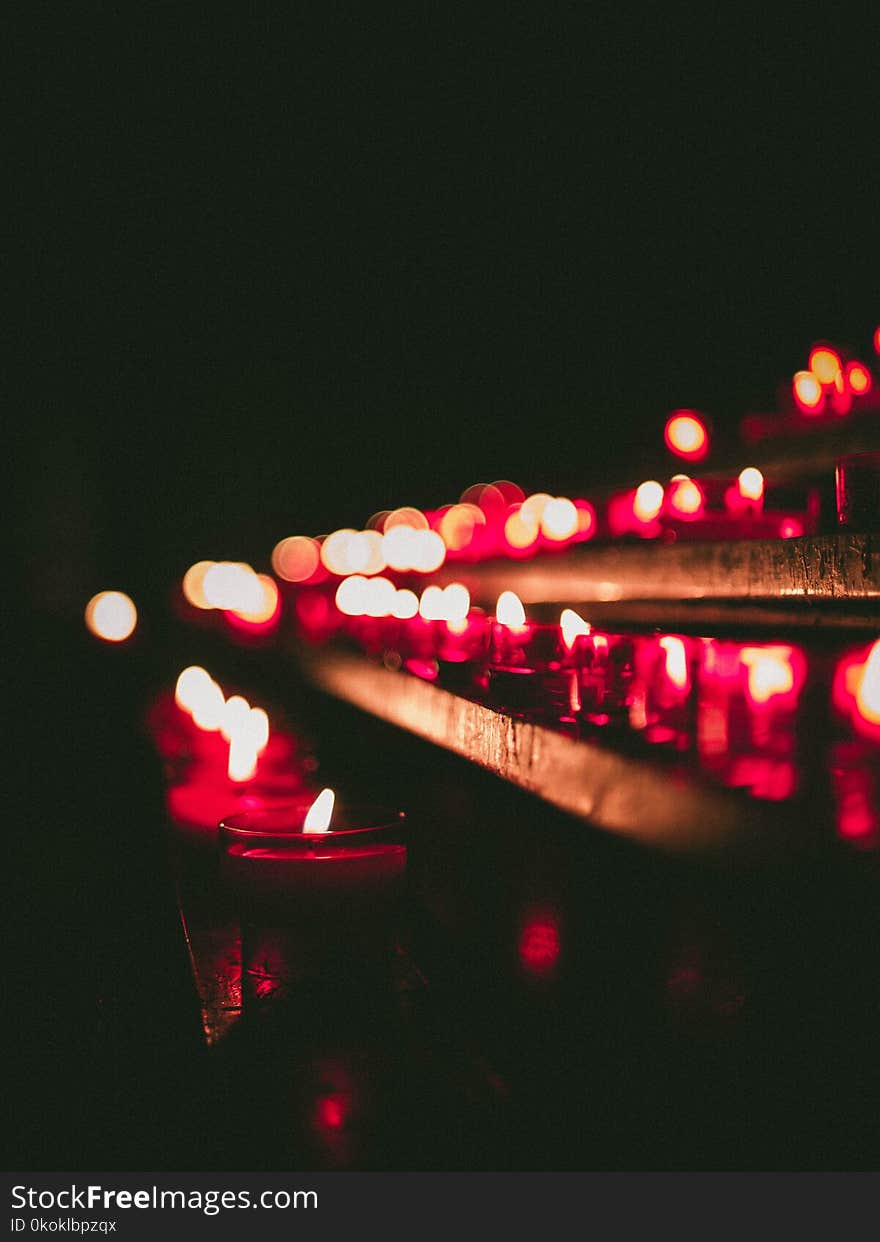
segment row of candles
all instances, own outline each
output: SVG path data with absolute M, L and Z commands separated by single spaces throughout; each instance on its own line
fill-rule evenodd
M 799 508 L 768 508 L 764 477 L 756 467 L 745 467 L 734 480 L 696 479 L 678 473 L 665 486 L 655 479 L 610 497 L 601 512 L 591 501 L 536 493 L 527 496 L 514 483 L 502 480 L 468 489 L 459 503 L 424 512 L 411 506 L 375 515 L 365 530 L 340 529 L 325 537 L 289 536 L 275 544 L 271 564 L 278 579 L 296 589 L 350 580 L 421 579 L 437 572 L 449 560 L 479 561 L 498 556 L 520 559 L 600 537 L 648 539 L 774 537 L 791 538 L 815 531 L 819 517 L 818 495 L 814 489 L 805 491 Z M 191 618 L 219 614 L 235 630 L 255 637 L 273 632 L 279 623 L 283 606 L 277 580 L 243 562 L 202 561 L 192 564 L 183 577 L 182 594 Z M 101 636 L 113 641 L 128 636 L 127 618 L 105 616 L 103 625 L 93 622 L 91 601 L 86 624 Z M 411 593 L 398 596 L 398 608 L 412 607 Z
M 796 646 L 775 644 L 725 644 L 717 640 L 674 635 L 626 635 L 597 631 L 572 608 L 562 610 L 558 624 L 529 621 L 520 598 L 512 591 L 501 592 L 493 616 L 471 606 L 468 588 L 459 583 L 424 588 L 420 599 L 409 588 L 398 589 L 387 579 L 370 579 L 354 576 L 344 580 L 336 591 L 336 605 L 347 633 L 370 655 L 398 654 L 402 666 L 431 680 L 442 679 L 456 666 L 465 665 L 472 690 L 485 691 L 501 707 L 530 703 L 602 720 L 609 712 L 628 709 L 636 682 L 660 681 L 659 697 L 689 693 L 694 665 L 708 669 L 706 652 L 737 648 L 747 697 L 754 705 L 798 695 L 803 682 L 803 658 Z M 880 640 L 843 658 L 834 695 L 836 704 L 868 738 L 880 738 Z
M 674 474 L 665 484 L 654 478 L 611 496 L 604 502 L 539 493 L 526 494 L 516 485 L 504 479 L 467 489 L 458 502 L 425 512 L 409 506 L 373 515 L 365 529 L 342 528 L 325 537 L 289 536 L 275 544 L 271 564 L 279 580 L 305 586 L 355 574 L 370 576 L 385 573 L 429 575 L 449 561 L 481 561 L 495 557 L 522 559 L 589 541 L 631 539 L 792 538 L 816 531 L 820 517 L 817 490 L 804 488 L 794 505 L 789 494 L 776 501 L 761 472 L 754 466 L 744 468 L 735 479 L 698 479 L 683 473 Z M 210 582 L 199 577 L 204 561 L 191 568 L 183 585 L 186 598 L 195 608 L 221 607 L 211 598 Z M 262 615 L 270 616 L 274 608 L 267 598 Z
M 564 609 L 557 624 L 531 622 L 514 592 L 501 593 L 493 617 L 471 607 L 462 584 L 425 588 L 414 615 L 375 617 L 365 612 L 345 617 L 345 631 L 370 657 L 471 697 L 503 712 L 586 735 L 609 729 L 679 753 L 694 753 L 700 765 L 725 784 L 749 790 L 753 796 L 771 800 L 790 799 L 802 786 L 802 779 L 820 779 L 809 747 L 818 722 L 801 703 L 806 684 L 825 685 L 820 765 L 826 766 L 841 836 L 868 847 L 880 841 L 880 771 L 876 749 L 880 741 L 880 639 L 852 649 L 838 657 L 810 656 L 797 644 L 724 640 L 669 633 L 625 634 L 597 630 L 572 609 Z M 364 608 L 377 585 L 374 579 L 356 585 Z M 415 596 L 409 591 L 396 611 L 411 613 Z
M 874 375 L 866 363 L 849 351 L 826 342 L 816 342 L 809 351 L 806 368 L 795 371 L 782 393 L 783 412 L 775 414 L 750 414 L 743 419 L 740 428 L 743 439 L 748 443 L 779 436 L 805 433 L 838 421 L 842 417 L 858 413 L 875 413 L 880 407 L 880 392 Z M 880 326 L 873 334 L 873 348 L 880 355 Z

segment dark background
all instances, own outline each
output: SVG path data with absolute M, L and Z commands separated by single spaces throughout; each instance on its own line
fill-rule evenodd
M 550 490 L 632 477 L 671 407 L 697 406 L 729 434 L 745 410 L 773 408 L 777 383 L 803 364 L 811 341 L 825 336 L 867 353 L 878 315 L 876 30 L 837 14 L 822 24 L 704 12 L 676 15 L 600 5 L 499 13 L 431 6 L 309 6 L 212 15 L 198 27 L 169 4 L 35 21 L 15 50 L 21 151 L 8 194 L 23 213 L 14 247 L 13 354 L 33 372 L 11 423 L 22 482 L 17 533 L 34 599 L 78 610 L 93 590 L 112 585 L 144 594 L 200 557 L 252 559 L 263 567 L 278 536 L 359 524 L 384 505 L 445 503 L 473 482 L 502 476 Z
M 876 32 L 836 11 L 792 26 L 771 13 L 723 19 L 706 7 L 687 15 L 596 5 L 490 12 L 477 6 L 312 6 L 212 11 L 200 27 L 175 5 L 28 13 L 26 29 L 10 33 L 9 279 L 7 449 L 15 594 L 29 614 L 10 651 L 12 845 L 9 1033 L 13 1035 L 12 1167 L 222 1167 L 222 1126 L 202 1115 L 210 1091 L 163 849 L 160 771 L 140 726 L 147 697 L 188 659 L 205 659 L 169 621 L 168 591 L 194 559 L 249 559 L 262 569 L 280 535 L 361 524 L 378 507 L 442 504 L 476 481 L 510 476 L 529 488 L 578 491 L 608 480 L 630 481 L 659 444 L 665 414 L 680 404 L 704 409 L 729 438 L 745 410 L 772 408 L 777 384 L 804 363 L 811 341 L 828 336 L 867 357 L 878 317 Z M 117 651 L 90 642 L 81 621 L 86 599 L 108 586 L 130 591 L 142 612 L 138 641 Z

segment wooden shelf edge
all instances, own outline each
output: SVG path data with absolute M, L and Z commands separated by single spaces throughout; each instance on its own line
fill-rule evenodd
M 575 739 L 545 726 L 514 718 L 403 673 L 392 671 L 349 653 L 326 649 L 319 653 L 303 653 L 300 663 L 307 678 L 321 690 L 392 725 L 465 758 L 573 816 L 647 846 L 671 853 L 738 853 L 746 857 L 773 855 L 807 839 L 802 820 L 791 805 L 764 804 L 681 771 L 671 772 L 659 763 L 622 754 L 596 742 Z

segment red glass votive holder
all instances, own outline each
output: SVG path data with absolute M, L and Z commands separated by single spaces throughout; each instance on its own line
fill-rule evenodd
M 488 617 L 480 610 L 474 609 L 461 622 L 436 622 L 436 652 L 439 674 L 438 679 L 442 684 L 457 688 L 476 683 L 483 671 L 488 650 L 491 624 Z
M 838 459 L 836 467 L 836 496 L 838 524 L 854 531 L 867 532 L 880 530 L 880 451 L 846 455 Z
M 404 841 L 405 817 L 402 812 L 367 808 L 337 808 L 337 827 L 327 832 L 303 832 L 303 824 L 312 801 L 304 798 L 283 806 L 228 817 L 220 823 L 221 869 L 226 884 L 237 900 L 242 926 L 242 987 L 245 1009 L 287 993 L 305 979 L 351 985 L 353 981 L 387 983 L 404 894 L 407 851 Z
M 491 624 L 486 686 L 491 705 L 512 715 L 549 715 L 557 718 L 566 712 L 568 705 L 568 678 L 563 672 L 563 644 L 559 625 L 528 622 L 519 627 L 509 626 L 497 621 Z
M 575 670 L 576 677 L 569 686 L 570 706 L 572 713 L 582 722 L 593 725 L 627 724 L 635 668 L 634 643 L 632 637 L 595 632 L 577 636 L 565 658 L 566 667 Z
M 696 685 L 698 676 L 700 647 L 698 640 L 679 635 L 664 634 L 638 637 L 634 640 L 635 660 L 635 674 L 631 685 L 630 724 L 641 731 L 646 741 L 652 744 L 667 745 L 679 750 L 687 749 L 694 741 L 696 722 Z
M 434 658 L 436 653 L 438 622 L 424 619 L 420 614 L 395 623 L 395 646 L 404 661 L 412 659 L 427 660 Z
M 798 717 L 800 698 L 806 676 L 806 659 L 801 649 L 793 645 L 764 643 L 744 644 L 714 639 L 702 641 L 702 655 L 699 674 L 696 739 L 700 763 L 727 785 L 746 789 L 754 796 L 778 801 L 791 797 L 798 787 Z

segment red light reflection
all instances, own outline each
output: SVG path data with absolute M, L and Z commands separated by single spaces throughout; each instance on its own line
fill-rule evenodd
M 859 649 L 842 657 L 836 669 L 832 690 L 832 699 L 839 712 L 849 720 L 855 730 L 862 736 L 880 742 L 880 638 L 869 647 Z
M 555 911 L 547 908 L 529 910 L 520 929 L 518 947 L 519 961 L 524 972 L 535 978 L 547 978 L 555 974 L 559 962 L 561 947 L 559 920 Z

